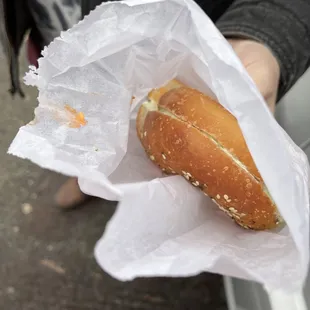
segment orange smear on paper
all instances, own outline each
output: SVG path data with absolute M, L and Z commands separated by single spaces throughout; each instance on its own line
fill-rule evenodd
M 69 127 L 74 128 L 79 128 L 86 125 L 87 123 L 87 122 L 83 113 L 81 112 L 76 111 L 76 110 L 68 105 L 65 105 L 65 109 L 70 115 L 70 120 Z

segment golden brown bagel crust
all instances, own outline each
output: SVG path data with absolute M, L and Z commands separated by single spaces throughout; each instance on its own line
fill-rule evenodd
M 188 88 L 173 81 L 163 89 L 151 92 L 149 98 L 154 100 L 141 106 L 137 119 L 137 132 L 143 146 L 152 161 L 168 174 L 175 174 L 182 175 L 195 186 L 199 188 L 216 202 L 221 209 L 243 227 L 258 230 L 276 228 L 282 221 L 275 205 L 272 201 L 248 150 L 236 119 L 217 102 L 202 94 L 196 90 Z

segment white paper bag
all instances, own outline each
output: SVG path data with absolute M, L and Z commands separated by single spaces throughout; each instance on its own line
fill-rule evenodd
M 95 251 L 98 262 L 106 272 L 121 280 L 133 279 L 138 276 L 187 276 L 207 271 L 259 281 L 271 288 L 292 291 L 301 288 L 307 272 L 309 247 L 308 243 L 309 217 L 309 168 L 305 154 L 293 143 L 278 125 L 268 110 L 260 94 L 228 44 L 210 20 L 194 2 L 189 0 L 179 1 L 174 0 L 158 1 L 138 0 L 120 3 L 108 3 L 99 7 L 72 29 L 64 33 L 44 51 L 38 70 L 32 69 L 26 77 L 26 83 L 39 87 L 39 105 L 35 112 L 36 118 L 34 122 L 21 128 L 10 148 L 10 153 L 33 161 L 42 167 L 79 177 L 82 189 L 87 193 L 108 199 L 121 201 L 101 240 L 97 244 Z M 215 207 L 212 202 L 179 176 L 164 176 L 146 156 L 135 133 L 135 117 L 136 109 L 151 88 L 161 86 L 174 77 L 214 97 L 237 117 L 249 148 L 267 186 L 287 224 L 281 231 L 253 232 L 238 227 Z M 78 112 L 83 112 L 87 123 L 79 128 L 74 122 Z M 131 111 L 130 104 L 132 96 L 136 96 Z

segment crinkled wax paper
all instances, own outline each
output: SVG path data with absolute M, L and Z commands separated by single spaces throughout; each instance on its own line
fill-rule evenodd
M 120 201 L 116 212 L 95 248 L 97 261 L 105 271 L 120 280 L 128 280 L 140 276 L 188 276 L 207 271 L 259 281 L 271 288 L 293 291 L 302 285 L 307 272 L 308 262 L 309 193 L 308 189 L 309 167 L 305 155 L 290 139 L 277 123 L 265 105 L 262 98 L 231 48 L 210 20 L 193 1 L 155 1 L 138 0 L 119 3 L 108 3 L 100 6 L 71 30 L 65 32 L 44 50 L 38 70 L 32 69 L 25 78 L 27 84 L 38 86 L 39 92 L 39 105 L 35 112 L 35 120 L 20 129 L 8 152 L 23 158 L 27 158 L 40 166 L 66 174 L 79 177 L 81 187 L 86 192 L 103 198 Z M 135 117 L 138 106 L 151 88 L 160 86 L 174 77 L 218 99 L 220 103 L 236 116 L 254 159 L 280 211 L 287 223 L 286 227 L 279 231 L 253 232 L 238 227 L 216 208 L 210 200 L 180 177 L 163 175 L 145 155 L 135 133 Z M 82 112 L 85 118 L 82 123 L 76 121 L 82 117 Z M 131 106 L 132 96 L 136 97 Z

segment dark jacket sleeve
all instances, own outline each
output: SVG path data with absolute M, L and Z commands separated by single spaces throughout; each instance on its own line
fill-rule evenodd
M 103 2 L 107 2 L 107 0 L 81 0 L 81 9 L 82 17 L 86 16 L 87 15 L 99 5 L 103 3 Z M 112 2 L 117 1 L 119 0 L 110 0 Z
M 241 37 L 250 38 L 261 42 L 270 48 L 278 60 L 281 68 L 281 79 L 279 89 L 279 99 L 285 94 L 310 65 L 310 0 L 236 0 L 219 19 L 216 24 L 225 37 Z

